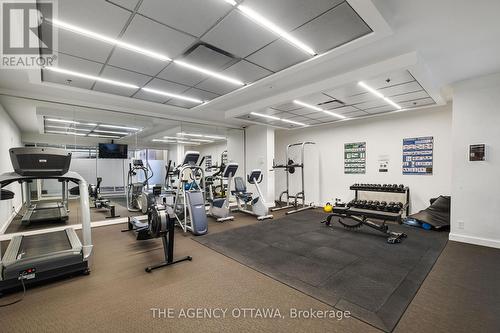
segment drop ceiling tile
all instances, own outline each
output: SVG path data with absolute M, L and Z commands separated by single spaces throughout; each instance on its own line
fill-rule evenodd
M 109 44 L 105 43 L 80 35 L 62 29 L 58 29 L 58 51 L 73 55 L 95 61 L 104 63 L 105 62 L 113 47 Z
M 400 103 L 414 100 L 428 98 L 429 96 L 425 90 L 421 91 L 399 95 L 391 97 L 391 101 L 392 100 L 397 103 Z
M 317 93 L 315 94 L 309 95 L 305 97 L 301 97 L 299 100 L 301 101 L 315 106 L 321 107 L 323 107 L 318 105 L 321 103 L 330 102 L 334 100 L 333 98 L 322 93 Z
M 396 108 L 390 105 L 384 105 L 379 107 L 366 110 L 369 114 L 374 114 L 388 112 L 392 111 L 396 111 Z
M 260 13 L 272 22 L 273 22 L 286 31 L 291 31 L 301 25 L 340 3 L 344 0 L 317 0 L 313 1 L 301 0 L 245 0 L 244 5 Z
M 164 55 L 170 58 L 174 58 L 181 54 L 185 49 L 196 40 L 192 37 L 188 36 L 144 17 L 136 15 L 125 32 L 122 38 L 123 41 L 131 44 L 138 45 L 142 47 Z M 129 50 L 117 48 L 110 59 L 110 64 L 120 67 L 140 72 L 149 75 L 155 75 L 163 69 L 167 64 L 167 62 L 138 54 Z
M 228 15 L 204 36 L 202 40 L 239 57 L 243 58 L 254 52 L 277 38 L 274 34 L 256 24 L 251 20 L 239 12 L 235 10 Z
M 303 116 L 299 116 L 293 115 L 287 116 L 281 115 L 280 117 L 291 120 L 301 122 L 306 122 L 311 119 Z
M 205 75 L 198 72 L 187 69 L 181 66 L 174 63 L 170 63 L 158 76 L 160 78 L 182 84 L 186 85 L 191 86 L 195 85 L 208 77 Z
M 181 59 L 185 62 L 218 72 L 223 67 L 231 63 L 235 59 L 216 51 L 202 44 L 201 44 Z M 208 78 L 208 76 L 199 72 L 183 67 L 174 63 L 166 67 L 158 76 L 161 78 L 171 81 L 191 86 L 195 85 L 203 80 Z
M 203 101 L 209 101 L 219 97 L 219 95 L 206 91 L 194 88 L 190 88 L 190 89 L 182 93 L 184 95 L 193 98 L 199 99 Z
M 305 43 L 314 49 L 318 53 L 322 53 L 365 35 L 372 31 L 359 16 L 350 6 L 346 1 L 340 5 L 308 23 L 293 32 L 292 35 Z
M 298 115 L 308 115 L 314 113 L 323 113 L 320 111 L 315 111 L 311 109 L 307 108 L 304 108 L 300 109 L 288 111 L 287 112 L 291 114 Z
M 359 111 L 359 110 L 352 106 L 345 106 L 343 107 L 336 108 L 332 109 L 329 109 L 328 111 L 339 114 L 345 114 L 351 112 Z
M 171 99 L 164 104 L 169 105 L 170 105 L 188 109 L 192 108 L 200 104 L 197 103 L 176 99 Z
M 345 105 L 341 103 L 334 100 L 330 101 L 329 101 L 319 104 L 318 105 L 318 106 L 325 110 L 336 109 L 336 108 L 340 108 L 344 106 Z
M 282 40 L 277 40 L 248 57 L 249 60 L 272 71 L 276 72 L 310 58 L 310 57 L 300 50 L 294 47 L 288 43 Z
M 98 75 L 102 66 L 102 64 L 81 59 L 60 53 L 56 56 L 58 56 L 58 65 L 59 67 L 71 70 L 75 70 L 92 75 Z M 73 76 L 70 76 L 45 70 L 43 72 L 43 80 L 47 82 L 57 83 L 86 89 L 90 89 L 93 85 L 94 81 Z M 70 85 L 66 80 L 71 80 Z
M 246 83 L 251 83 L 271 74 L 271 72 L 264 69 L 258 66 L 252 64 L 244 60 L 242 60 L 221 72 L 221 74 L 234 78 Z M 220 94 L 222 95 L 237 89 L 241 86 L 237 86 L 231 83 L 214 78 L 209 78 L 197 85 L 197 87 Z
M 136 5 L 139 0 L 106 0 L 106 2 L 107 2 L 118 5 L 130 10 L 134 10 L 134 9 Z
M 358 117 L 367 116 L 368 114 L 367 112 L 359 111 L 353 111 L 355 112 L 350 112 L 343 115 L 347 117 L 348 118 L 354 118 Z
M 139 90 L 133 97 L 138 99 L 159 103 L 164 103 L 171 98 L 164 96 L 156 94 L 155 94 L 141 90 Z
M 373 108 L 377 108 L 389 104 L 382 99 L 378 98 L 377 99 L 369 100 L 371 101 L 355 104 L 356 108 L 363 110 L 371 109 Z
M 272 115 L 276 115 L 281 113 L 283 112 L 274 108 L 269 108 L 263 111 L 261 111 L 262 113 Z
M 390 87 L 384 88 L 379 90 L 384 96 L 389 97 L 415 92 L 423 90 L 419 83 L 417 81 L 413 81 L 408 83 L 396 85 Z
M 116 38 L 124 26 L 131 13 L 110 3 L 100 0 L 64 0 L 62 1 L 58 1 L 58 19 L 86 29 L 112 37 Z
M 178 94 L 181 94 L 189 88 L 189 87 L 175 83 L 156 78 L 146 84 L 144 87 L 162 91 Z
M 122 82 L 136 85 L 140 87 L 144 85 L 150 78 L 150 77 L 132 72 L 124 70 L 109 66 L 106 66 L 101 75 L 101 77 Z M 95 86 L 94 85 L 94 90 L 103 92 L 125 96 L 130 96 L 138 89 L 117 86 L 101 82 L 97 82 Z
M 199 37 L 212 26 L 222 17 L 232 9 L 232 6 L 221 0 L 171 0 L 167 1 L 163 0 L 144 0 L 139 9 L 139 13 L 150 17 L 165 24 Z
M 400 103 L 400 106 L 403 108 L 413 108 L 418 107 L 435 104 L 435 101 L 431 98 L 430 97 L 428 98 L 420 99 L 406 102 Z
M 324 112 L 317 111 L 319 112 L 314 112 L 307 114 L 303 115 L 306 117 L 312 119 L 321 119 L 328 115 L 326 115 Z
M 290 103 L 286 103 L 275 106 L 273 108 L 283 111 L 291 111 L 301 109 L 302 107 L 292 102 L 288 102 Z
M 386 87 L 400 84 L 410 82 L 415 80 L 411 74 L 406 70 L 401 70 L 366 80 L 363 81 L 371 87 L 375 89 L 380 89 Z M 359 87 L 360 91 L 364 88 Z M 391 81 L 387 82 L 388 78 Z

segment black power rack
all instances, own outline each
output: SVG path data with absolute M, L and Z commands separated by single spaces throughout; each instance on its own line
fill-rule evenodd
M 408 186 L 393 184 L 355 184 L 349 187 L 350 189 L 355 191 L 355 199 L 347 204 L 351 212 L 359 214 L 369 218 L 394 221 L 401 223 L 403 215 L 408 216 L 410 212 L 410 190 Z M 384 198 L 379 198 L 382 200 L 360 200 L 359 192 L 374 192 L 396 194 L 402 195 L 402 201 L 394 202 L 394 205 L 389 205 L 384 200 Z M 385 205 L 381 204 L 385 202 Z

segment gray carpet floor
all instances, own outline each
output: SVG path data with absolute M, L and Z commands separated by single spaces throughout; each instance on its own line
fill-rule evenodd
M 311 211 L 287 216 L 280 219 L 211 235 L 195 238 L 199 242 L 223 254 L 341 310 L 349 311 L 357 318 L 385 331 L 392 331 L 447 243 L 448 233 L 430 232 L 402 225 L 391 225 L 392 231 L 403 231 L 409 235 L 401 244 L 387 244 L 385 235 L 366 226 L 355 230 L 348 230 L 338 225 L 329 228 L 319 222 L 324 218 L 324 214 Z

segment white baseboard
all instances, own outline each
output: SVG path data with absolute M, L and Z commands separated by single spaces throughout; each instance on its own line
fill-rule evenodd
M 450 233 L 449 236 L 449 240 L 466 243 L 483 246 L 495 248 L 499 248 L 500 250 L 500 240 L 497 240 L 485 238 L 462 235 Z

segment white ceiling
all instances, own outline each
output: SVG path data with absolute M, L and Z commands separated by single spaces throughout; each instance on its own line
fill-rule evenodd
M 65 0 L 58 2 L 59 10 L 58 18 L 63 21 L 135 45 L 218 72 L 231 76 L 246 83 L 251 83 L 305 60 L 310 57 L 251 20 L 222 0 L 176 0 L 172 1 L 154 0 L 132 1 Z M 166 80 L 165 86 L 171 83 L 184 89 L 166 90 L 190 97 L 202 96 L 204 100 L 213 100 L 240 87 L 187 69 L 173 63 L 147 57 L 122 48 L 115 48 L 111 45 L 59 28 L 60 39 L 57 49 L 62 60 L 58 67 L 121 81 L 143 87 L 153 81 Z M 256 10 L 300 39 L 308 41 L 320 53 L 370 33 L 370 29 L 346 1 L 338 0 L 321 0 L 315 1 L 297 0 L 275 1 L 247 0 L 244 4 Z M 104 83 L 73 81 L 72 77 L 43 70 L 43 81 L 68 84 L 81 88 L 177 106 L 184 108 L 191 108 L 199 104 L 173 99 L 165 100 L 152 95 L 122 87 L 114 87 Z M 89 73 L 83 71 L 91 66 L 88 62 L 94 62 Z M 196 96 L 190 93 L 197 92 Z
M 373 29 L 373 21 L 387 23 L 393 33 L 371 34 L 335 49 L 330 53 L 279 72 L 257 66 L 263 72 L 252 76 L 258 70 L 241 70 L 244 81 L 260 80 L 240 90 L 237 90 L 189 110 L 165 104 L 167 100 L 138 92 L 131 98 L 88 90 L 88 83 L 72 78 L 72 86 L 85 89 L 73 88 L 66 84 L 65 78 L 51 78 L 55 84 L 40 83 L 39 75 L 33 71 L 0 69 L 0 102 L 11 115 L 23 132 L 36 129 L 35 106 L 45 103 L 40 101 L 55 101 L 98 108 L 93 117 L 101 117 L 109 111 L 124 111 L 131 114 L 168 117 L 174 119 L 184 119 L 235 126 L 242 126 L 250 123 L 238 117 L 249 112 L 238 112 L 242 108 L 260 110 L 278 105 L 284 110 L 293 112 L 294 106 L 285 104 L 296 98 L 339 89 L 349 82 L 372 77 L 367 70 L 356 77 L 345 77 L 346 73 L 362 73 L 355 70 L 369 67 L 375 63 L 385 63 L 385 71 L 379 70 L 375 75 L 405 68 L 386 60 L 414 52 L 428 72 L 426 80 L 417 79 L 432 96 L 448 88 L 452 83 L 472 77 L 500 71 L 500 44 L 498 38 L 500 31 L 497 15 L 500 10 L 500 2 L 496 0 L 463 1 L 449 0 L 432 1 L 368 0 L 347 0 Z M 90 21 L 93 28 L 119 35 L 137 2 L 130 0 L 112 0 L 124 8 L 111 4 L 103 6 L 102 1 L 85 1 L 65 0 L 59 2 L 74 4 L 75 8 L 68 11 L 79 25 L 85 26 Z M 74 65 L 93 74 L 103 68 L 111 48 L 103 43 L 81 38 L 77 41 L 67 38 L 61 45 L 75 50 L 76 54 L 92 61 L 82 61 L 60 54 L 61 64 Z M 274 18 L 282 25 L 293 24 L 310 8 L 320 11 L 331 2 L 320 0 L 302 1 L 315 6 L 294 7 L 299 1 L 275 0 L 244 0 L 248 4 Z M 204 77 L 176 69 L 174 65 L 169 65 L 158 77 L 161 82 L 186 80 L 178 86 L 170 82 L 169 90 L 176 91 L 198 85 L 199 92 L 207 93 L 209 84 L 217 96 L 224 92 L 224 87 L 217 87 Z M 171 30 L 183 33 L 194 40 L 199 38 L 196 27 L 181 29 L 144 14 L 137 14 Z M 146 68 L 129 69 L 150 77 L 155 67 L 148 64 Z M 292 2 L 295 10 L 285 12 L 279 4 Z M 7 95 L 23 96 L 31 99 L 13 102 Z M 352 112 L 352 116 L 363 113 L 348 107 L 337 112 Z M 279 68 L 279 61 L 267 58 L 263 60 Z M 218 2 L 215 6 L 230 11 L 230 7 Z M 417 99 L 423 96 L 416 92 L 409 96 Z M 410 106 L 394 97 L 395 101 L 406 107 Z M 195 1 L 178 1 L 192 5 Z M 93 3 L 104 7 L 97 10 Z M 247 61 L 243 67 L 252 66 Z

